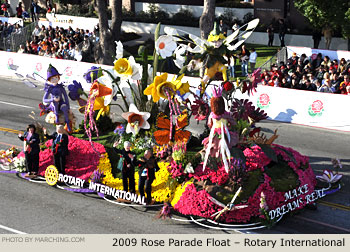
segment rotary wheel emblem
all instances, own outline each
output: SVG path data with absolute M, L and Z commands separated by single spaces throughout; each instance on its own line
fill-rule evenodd
M 51 166 L 48 166 L 45 172 L 45 179 L 48 185 L 53 186 L 57 184 L 59 174 L 57 168 L 53 165 L 49 165 Z

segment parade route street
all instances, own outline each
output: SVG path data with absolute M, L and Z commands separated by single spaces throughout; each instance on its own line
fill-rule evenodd
M 232 231 L 223 231 L 205 228 L 186 222 L 180 222 L 168 219 L 164 220 L 155 218 L 159 209 L 128 207 L 112 204 L 94 195 L 77 194 L 51 187 L 44 183 L 35 183 L 19 178 L 14 174 L 2 174 L 0 176 L 0 234 L 26 233 L 31 234 L 86 234 L 90 233 L 103 234 L 108 233 L 112 234 L 137 233 L 164 234 L 181 233 L 204 234 L 239 233 Z M 350 222 L 348 217 L 350 210 L 350 156 L 350 148 L 349 144 L 350 133 L 296 125 L 266 120 L 258 124 L 269 137 L 277 127 L 279 137 L 274 143 L 293 148 L 303 154 L 310 157 L 310 162 L 315 174 L 320 175 L 325 168 L 332 169 L 331 158 L 339 158 L 342 162 L 343 168 L 340 172 L 343 176 L 342 183 L 343 187 L 339 192 L 325 197 L 318 201 L 316 210 L 305 209 L 291 216 L 287 215 L 275 226 L 270 229 L 253 230 L 252 232 L 259 233 L 327 233 L 331 234 L 350 233 Z M 21 148 L 23 143 L 17 138 L 18 132 L 24 130 L 28 124 L 34 121 L 28 116 L 33 110 L 39 120 L 53 133 L 54 127 L 44 122 L 44 117 L 39 118 L 40 111 L 38 105 L 41 101 L 43 96 L 42 85 L 31 89 L 19 80 L 0 78 L 0 149 L 4 149 L 14 145 Z M 192 123 L 189 128 L 193 134 L 199 134 L 203 129 L 203 125 Z M 71 106 L 77 118 L 77 122 L 81 122 L 83 116 L 77 112 L 77 104 L 71 101 Z

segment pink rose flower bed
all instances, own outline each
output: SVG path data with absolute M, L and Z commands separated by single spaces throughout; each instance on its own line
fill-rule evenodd
M 259 146 L 254 146 L 243 151 L 246 157 L 246 171 L 262 170 L 264 179 L 253 193 L 245 203 L 234 202 L 238 205 L 249 205 L 245 208 L 226 212 L 220 217 L 220 222 L 232 223 L 237 222 L 242 223 L 246 223 L 250 221 L 252 217 L 266 218 L 260 211 L 260 204 L 261 192 L 264 192 L 266 199 L 266 203 L 270 210 L 285 204 L 285 192 L 278 192 L 270 185 L 271 179 L 264 171 L 265 168 L 271 161 L 264 153 Z M 174 207 L 174 209 L 185 215 L 193 215 L 211 219 L 215 218 L 210 216 L 223 208 L 215 204 L 210 200 L 211 196 L 204 190 L 197 191 L 195 185 L 191 183 L 186 189 Z M 299 186 L 308 184 L 309 192 L 313 191 L 316 184 L 316 178 L 308 162 L 308 157 L 304 156 L 292 149 L 277 145 L 272 145 L 272 148 L 278 156 L 282 157 L 298 176 L 298 182 Z M 222 166 L 216 172 L 208 168 L 203 172 L 201 164 L 195 170 L 194 174 L 190 176 L 198 180 L 208 180 L 223 186 L 228 177 Z M 299 195 L 303 202 L 306 202 L 305 195 Z M 306 205 L 301 204 L 299 210 Z M 282 149 L 286 150 L 291 156 L 287 154 Z
M 89 141 L 83 140 L 69 135 L 69 143 L 68 147 L 69 151 L 69 154 L 66 158 L 66 174 L 86 180 L 87 180 L 90 176 L 97 168 L 100 159 L 99 154 L 94 151 Z M 39 175 L 44 176 L 46 168 L 50 165 L 54 165 L 54 160 L 52 150 L 51 148 L 52 144 L 52 140 L 50 140 L 45 143 L 48 148 L 40 152 L 39 169 Z M 106 152 L 104 146 L 98 143 L 93 142 L 95 149 L 102 154 Z

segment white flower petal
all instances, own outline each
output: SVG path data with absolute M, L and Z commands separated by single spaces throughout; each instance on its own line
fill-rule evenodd
M 150 127 L 150 125 L 146 120 L 140 128 L 147 129 L 151 128 Z
M 140 112 L 136 106 L 135 107 L 135 103 L 134 105 L 133 103 L 129 105 L 129 112 L 134 112 L 132 113 L 140 114 Z
M 134 133 L 135 132 L 132 126 L 128 123 L 126 127 L 126 133 Z
M 115 41 L 116 45 L 116 58 L 118 59 L 123 58 L 123 43 L 122 45 L 121 41 Z

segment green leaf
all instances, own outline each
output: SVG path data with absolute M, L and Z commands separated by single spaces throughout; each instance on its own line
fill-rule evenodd
M 268 158 L 269 158 L 273 161 L 277 163 L 278 161 L 277 156 L 275 152 L 269 145 L 262 144 L 260 145 L 259 146 Z
M 231 151 L 231 156 L 236 159 L 241 159 L 244 163 L 246 162 L 246 158 L 243 152 L 240 148 L 234 147 L 232 149 L 231 147 L 230 153 Z

